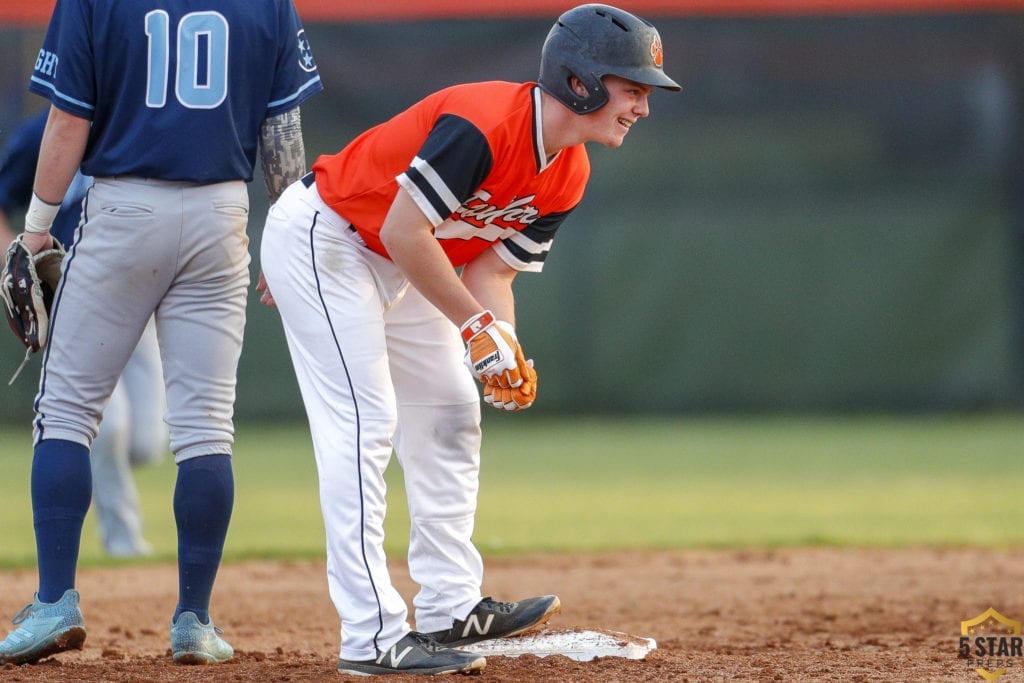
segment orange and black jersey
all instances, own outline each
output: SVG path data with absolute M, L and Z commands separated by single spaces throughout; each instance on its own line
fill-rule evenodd
M 320 198 L 354 226 L 369 248 L 387 257 L 378 232 L 400 186 L 406 190 L 435 227 L 435 235 L 454 267 L 462 265 L 492 246 L 503 260 L 518 271 L 540 271 L 558 226 L 581 201 L 589 175 L 589 161 L 583 144 L 564 149 L 549 160 L 545 156 L 542 141 L 540 88 L 534 83 L 494 82 L 457 85 L 434 93 L 388 121 L 363 133 L 337 154 L 320 156 L 313 165 Z

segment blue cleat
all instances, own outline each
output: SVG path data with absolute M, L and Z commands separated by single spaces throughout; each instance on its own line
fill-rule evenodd
M 57 653 L 73 649 L 82 650 L 86 635 L 83 616 L 79 608 L 79 592 L 69 588 L 57 603 L 44 603 L 39 601 L 37 592 L 32 603 L 24 608 L 12 619 L 17 628 L 0 643 L 0 664 L 30 664 Z
M 222 663 L 232 659 L 234 652 L 232 646 L 218 636 L 224 632 L 214 625 L 211 619 L 209 624 L 202 624 L 194 612 L 183 612 L 171 625 L 171 646 L 173 659 L 176 664 L 187 665 L 201 665 Z

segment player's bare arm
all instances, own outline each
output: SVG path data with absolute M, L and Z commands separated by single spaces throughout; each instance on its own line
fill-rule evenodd
M 34 185 L 34 193 L 41 199 L 49 204 L 60 205 L 82 161 L 91 125 L 89 121 L 52 106 L 42 140 Z
M 481 312 L 484 308 L 462 282 L 433 234 L 433 226 L 408 193 L 400 187 L 385 219 L 379 235 L 392 260 L 405 274 L 411 284 L 452 322 L 460 326 L 467 320 Z
M 492 311 L 496 318 L 515 326 L 515 310 L 512 283 L 518 272 L 502 260 L 493 249 L 488 249 L 464 266 L 462 272 L 462 282 L 474 297 L 486 308 Z
M 50 247 L 53 242 L 48 230 L 72 181 L 82 162 L 91 126 L 90 121 L 51 106 L 41 144 L 34 183 L 33 196 L 26 214 L 26 231 L 23 239 L 30 252 L 36 253 Z
M 266 188 L 271 202 L 275 202 L 284 190 L 292 183 L 296 181 L 305 173 L 306 161 L 302 131 L 300 109 L 297 107 L 278 115 L 267 118 L 261 126 L 260 135 L 261 164 L 265 179 Z

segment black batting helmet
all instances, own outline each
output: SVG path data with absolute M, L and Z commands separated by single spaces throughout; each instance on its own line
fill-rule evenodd
M 569 10 L 560 16 L 550 31 L 543 46 L 539 82 L 543 89 L 578 114 L 593 112 L 608 102 L 608 93 L 601 80 L 602 76 L 613 75 L 640 83 L 679 92 L 682 88 L 663 72 L 663 50 L 660 36 L 652 24 L 623 10 L 603 4 L 585 4 Z M 588 94 L 581 98 L 571 87 L 569 79 L 575 75 L 587 88 Z

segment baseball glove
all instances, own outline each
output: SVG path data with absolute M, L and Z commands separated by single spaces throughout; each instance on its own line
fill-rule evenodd
M 54 296 L 61 274 L 61 264 L 66 252 L 59 242 L 54 241 L 52 248 L 33 254 L 27 249 L 20 234 L 8 247 L 0 280 L 0 289 L 8 322 L 15 335 L 28 350 L 29 354 L 38 351 L 45 346 L 49 327 L 49 316 Z

